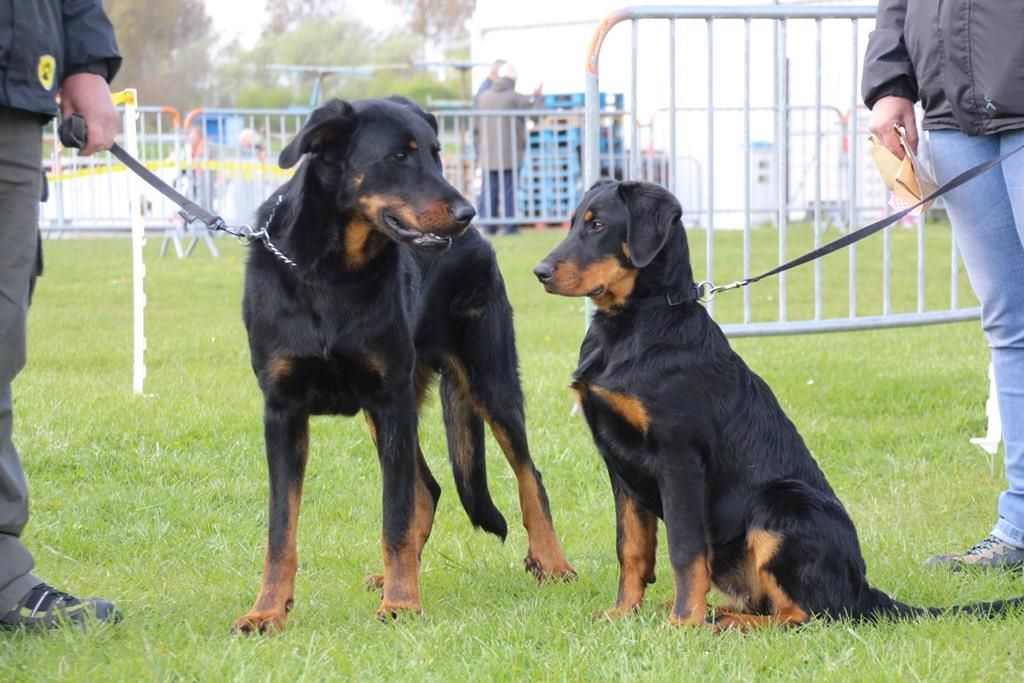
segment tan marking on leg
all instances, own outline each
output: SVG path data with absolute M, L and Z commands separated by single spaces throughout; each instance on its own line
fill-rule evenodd
M 590 385 L 590 391 L 599 396 L 619 415 L 642 434 L 646 436 L 650 427 L 650 417 L 641 399 L 637 397 L 608 390 L 598 386 Z
M 302 494 L 302 483 L 293 483 L 288 492 L 288 521 L 284 551 L 280 557 L 272 557 L 269 546 L 266 552 L 263 577 L 259 593 L 253 606 L 248 613 L 235 622 L 234 631 L 246 634 L 258 632 L 275 632 L 283 630 L 293 603 L 295 578 L 298 564 L 297 547 L 297 530 Z M 298 446 L 299 455 L 303 462 L 303 468 L 308 457 L 308 429 L 302 433 Z
M 374 421 L 371 415 L 365 410 L 363 410 L 363 415 L 369 431 L 371 438 L 376 448 L 378 444 L 377 428 Z
M 679 582 L 677 577 L 677 593 L 673 610 L 670 616 L 670 622 L 675 625 L 686 625 L 693 626 L 705 624 L 707 612 L 707 595 L 711 587 L 711 573 L 707 556 L 699 556 L 687 570 L 689 581 L 688 590 L 685 596 L 678 595 L 678 588 Z M 677 614 L 677 610 L 680 605 L 682 601 L 683 613 Z
M 414 492 L 414 510 L 409 529 L 399 548 L 393 549 L 382 539 L 385 566 L 382 583 L 384 595 L 376 614 L 379 619 L 394 618 L 401 611 L 421 612 L 419 581 L 422 551 L 431 533 L 435 507 L 435 502 L 426 484 L 425 473 L 429 473 L 420 448 L 417 444 L 417 475 Z
M 267 374 L 270 380 L 275 383 L 287 378 L 294 372 L 294 359 L 286 357 L 274 357 L 269 362 L 267 368 Z
M 749 564 L 752 570 L 752 594 L 759 597 L 765 595 L 771 604 L 771 613 L 766 615 L 739 614 L 732 612 L 723 612 L 715 619 L 715 630 L 719 631 L 735 628 L 745 632 L 758 627 L 799 625 L 809 621 L 809 614 L 793 601 L 779 585 L 774 575 L 767 569 L 767 565 L 778 551 L 783 539 L 780 534 L 756 528 L 748 533 L 747 542 L 749 557 Z
M 425 365 L 417 365 L 414 376 L 414 383 L 416 406 L 417 415 L 419 413 L 426 398 L 437 375 L 433 369 Z
M 620 583 L 616 604 L 612 609 L 601 612 L 596 615 L 611 618 L 617 618 L 634 613 L 640 609 L 647 586 L 655 581 L 655 559 L 657 540 L 657 518 L 652 514 L 639 508 L 636 500 L 627 496 L 622 501 L 621 523 L 623 532 L 622 544 L 618 551 L 620 563 Z
M 717 632 L 735 629 L 745 633 L 758 628 L 773 627 L 790 627 L 804 624 L 809 621 L 809 615 L 794 603 L 790 602 L 770 615 L 760 615 L 723 611 L 716 614 L 713 628 Z
M 517 480 L 520 505 L 525 529 L 528 535 L 528 553 L 524 561 L 527 569 L 536 576 L 540 583 L 553 578 L 574 578 L 577 574 L 566 559 L 554 529 L 550 514 L 545 508 L 537 481 L 536 470 L 528 463 L 524 465 L 523 460 L 518 457 L 506 432 L 473 396 L 467 372 L 459 360 L 449 357 L 448 366 L 464 391 L 471 399 L 474 410 L 487 422 L 495 439 L 513 470 Z

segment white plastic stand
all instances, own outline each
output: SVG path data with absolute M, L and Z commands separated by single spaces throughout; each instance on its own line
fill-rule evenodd
M 131 218 L 132 267 L 133 281 L 133 392 L 138 395 L 144 395 L 144 380 L 146 376 L 146 368 L 144 356 L 147 344 L 144 332 L 144 310 L 146 306 L 146 297 L 144 289 L 145 267 L 143 259 L 143 249 L 145 242 L 145 223 L 141 206 L 142 190 L 140 178 L 133 173 L 128 172 L 130 214 Z M 137 90 L 128 89 L 113 95 L 115 104 L 124 104 L 124 149 L 137 159 L 139 155 L 136 122 L 138 117 L 137 106 Z
M 986 402 L 986 413 L 988 420 L 987 434 L 983 437 L 970 438 L 970 442 L 978 446 L 992 457 L 996 454 L 1001 440 L 1001 419 L 998 406 L 993 366 L 990 362 L 988 370 L 990 382 L 990 390 L 989 397 Z

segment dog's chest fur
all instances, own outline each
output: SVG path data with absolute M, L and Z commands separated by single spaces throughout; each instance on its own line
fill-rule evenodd
M 610 337 L 595 323 L 583 344 L 579 365 L 572 385 L 601 455 L 608 467 L 618 475 L 632 492 L 654 511 L 659 511 L 661 506 L 655 478 L 657 473 L 656 450 L 657 436 L 652 419 L 653 396 L 646 390 L 652 382 L 643 360 L 635 355 L 631 339 Z

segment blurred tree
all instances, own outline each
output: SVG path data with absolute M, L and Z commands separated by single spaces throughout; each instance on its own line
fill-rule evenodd
M 347 0 L 268 0 L 266 7 L 267 19 L 263 28 L 263 36 L 281 35 L 295 28 L 300 24 L 311 19 L 329 19 L 345 15 Z
M 466 30 L 465 24 L 475 10 L 477 0 L 388 0 L 393 4 L 405 10 L 409 18 L 408 28 L 422 38 L 424 43 L 433 43 L 441 46 L 465 36 Z
M 302 4 L 318 5 L 304 19 L 284 18 L 285 31 L 265 30 L 257 44 L 250 49 L 242 49 L 236 43 L 226 51 L 226 58 L 217 73 L 217 80 L 223 84 L 212 104 L 245 108 L 279 107 L 309 105 L 315 74 L 280 73 L 266 68 L 271 64 L 339 66 L 410 64 L 420 45 L 420 40 L 404 31 L 381 36 L 359 21 L 319 13 L 332 0 L 303 0 Z M 381 70 L 364 75 L 326 74 L 322 83 L 324 99 L 334 96 L 352 99 L 403 94 L 425 105 L 432 99 L 451 99 L 459 97 L 459 81 L 441 82 L 432 73 L 420 71 Z
M 116 89 L 131 87 L 139 89 L 140 103 L 148 105 L 171 105 L 183 110 L 207 99 L 215 84 L 211 76 L 211 51 L 216 38 L 212 33 L 212 25 L 203 0 L 105 0 L 105 8 L 115 28 L 124 60 L 112 87 Z

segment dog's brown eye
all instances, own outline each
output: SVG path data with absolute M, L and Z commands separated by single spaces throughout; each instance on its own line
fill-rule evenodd
M 595 220 L 590 223 L 589 232 L 596 233 L 600 232 L 605 228 L 604 224 L 599 221 Z
M 399 152 L 394 155 L 395 159 L 399 161 L 404 161 L 408 159 L 408 155 L 404 152 Z

